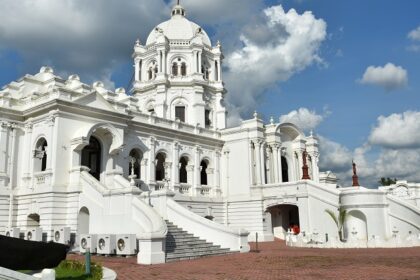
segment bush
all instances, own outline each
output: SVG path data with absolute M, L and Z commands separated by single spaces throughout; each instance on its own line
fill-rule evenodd
M 78 278 L 84 275 L 86 267 L 85 265 L 86 264 L 79 261 L 73 260 L 66 260 L 61 262 L 59 266 L 55 269 L 56 271 L 56 278 L 59 279 L 66 279 L 72 277 L 73 279 L 76 275 L 77 279 L 87 279 L 98 280 L 102 279 L 103 276 L 102 267 L 101 265 L 95 263 L 91 263 L 91 277 L 82 278 Z

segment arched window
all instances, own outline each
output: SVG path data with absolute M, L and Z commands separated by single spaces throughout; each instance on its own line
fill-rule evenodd
M 165 161 L 165 154 L 161 153 L 158 153 L 155 160 L 156 165 L 155 168 L 156 181 L 162 181 L 164 178 L 165 180 L 165 169 L 164 165 Z
M 219 73 L 219 66 L 217 60 L 215 63 L 215 80 L 218 81 Z
M 30 228 L 36 228 L 40 226 L 40 218 L 39 214 L 37 214 L 33 213 L 33 214 L 28 215 L 27 220 L 27 227 Z
M 188 164 L 188 158 L 184 157 L 181 157 L 179 164 L 180 164 L 179 173 L 179 182 L 182 183 L 187 183 L 188 181 L 187 169 L 186 168 Z
M 185 117 L 185 106 L 176 106 L 175 109 L 175 119 L 179 119 L 181 122 L 185 122 L 186 118 Z
M 186 76 L 187 72 L 187 67 L 185 62 L 184 61 L 181 65 L 181 74 L 182 76 Z
M 140 164 L 142 157 L 142 156 L 141 152 L 136 149 L 134 149 L 130 151 L 129 158 L 129 170 L 128 174 L 131 175 L 136 175 L 136 179 L 140 179 L 140 173 L 141 167 L 140 169 Z
M 202 163 L 200 165 L 201 173 L 201 185 L 206 185 L 208 184 L 207 171 L 208 163 L 204 160 L 200 162 Z
M 37 172 L 41 172 L 46 170 L 47 164 L 47 142 L 44 138 L 40 138 L 37 142 L 35 151 L 34 152 L 35 162 L 34 167 L 34 171 Z
M 178 65 L 175 61 L 172 65 L 172 75 L 174 76 L 178 76 Z
M 281 158 L 282 170 L 282 182 L 289 182 L 288 169 L 288 165 L 287 160 L 286 158 L 282 156 Z

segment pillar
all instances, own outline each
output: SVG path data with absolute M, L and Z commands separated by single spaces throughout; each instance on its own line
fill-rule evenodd
M 218 81 L 222 81 L 222 75 L 221 71 L 222 73 L 221 61 L 220 59 L 216 60 L 218 61 L 218 73 L 217 71 L 218 77 Z
M 0 155 L 2 155 L 0 158 L 0 186 L 6 187 L 8 180 L 7 170 L 8 156 L 9 152 L 7 148 L 8 147 L 9 129 L 9 123 L 3 122 L 1 123 L 0 132 Z
M 254 151 L 253 147 L 253 143 L 251 140 L 249 143 L 248 156 L 250 179 L 250 185 L 255 185 L 255 179 L 254 177 L 255 169 L 253 155 Z
M 136 58 L 134 66 L 135 68 L 135 81 L 140 81 L 140 61 L 141 60 L 137 59 Z
M 194 173 L 194 184 L 195 188 L 199 188 L 201 186 L 200 167 L 200 158 L 201 150 L 197 145 L 195 149 L 194 166 L 195 164 Z
M 171 185 L 173 189 L 175 188 L 175 184 L 179 184 L 179 142 L 174 142 L 173 145 L 172 158 L 173 164 L 172 168 Z
M 220 188 L 220 161 L 221 153 L 220 151 L 216 151 L 215 154 L 215 186 L 218 188 Z
M 260 170 L 261 178 L 261 184 L 266 184 L 265 173 L 264 156 L 264 141 L 261 140 L 259 143 L 260 162 L 260 166 L 261 172 Z
M 257 185 L 261 185 L 262 183 L 261 165 L 261 156 L 260 152 L 261 142 L 259 141 L 255 143 L 258 145 L 256 145 L 254 150 L 256 165 L 256 173 L 257 180 L 256 181 Z
M 149 140 L 149 150 L 148 155 L 149 153 L 148 159 L 149 163 L 148 168 L 148 182 L 149 184 L 153 183 L 154 185 L 155 181 L 155 150 L 156 140 L 154 137 L 150 137 Z
M 279 168 L 278 161 L 278 145 L 276 144 L 272 145 L 271 144 L 272 153 L 273 169 L 273 176 L 274 182 L 272 183 L 280 183 L 279 178 L 279 171 L 278 166 Z

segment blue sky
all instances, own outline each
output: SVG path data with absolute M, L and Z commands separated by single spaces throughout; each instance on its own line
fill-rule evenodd
M 220 38 L 224 47 L 226 58 L 226 87 L 231 90 L 233 108 L 242 106 L 238 113 L 243 118 L 249 118 L 255 108 L 267 121 L 272 115 L 277 121 L 280 116 L 286 116 L 295 110 L 304 109 L 295 112 L 302 122 L 313 121 L 313 125 L 308 125 L 321 139 L 321 150 L 325 155 L 320 164 L 322 168 L 336 171 L 345 183 L 349 178 L 352 158 L 360 162 L 361 173 L 367 183 L 373 185 L 379 176 L 389 176 L 420 181 L 420 169 L 413 166 L 420 162 L 420 143 L 418 131 L 420 120 L 420 38 L 408 35 L 420 27 L 420 1 L 355 0 L 351 1 L 321 0 L 291 0 L 287 1 L 237 0 L 228 1 L 216 0 L 185 0 L 180 2 L 185 6 L 189 18 L 205 27 L 214 42 Z M 77 0 L 24 0 L 20 1 L 0 0 L 2 22 L 0 26 L 0 85 L 4 85 L 28 73 L 35 74 L 43 64 L 49 64 L 63 77 L 77 72 L 86 83 L 101 79 L 111 87 L 126 87 L 132 75 L 131 55 L 133 43 L 138 36 L 145 43 L 148 32 L 156 25 L 167 18 L 173 2 L 161 0 L 85 1 Z M 243 58 L 251 60 L 253 56 L 245 51 L 246 43 L 240 38 L 243 34 L 264 51 L 273 46 L 265 46 L 265 41 L 257 43 L 258 27 L 263 32 L 267 30 L 279 37 L 268 44 L 280 44 L 287 34 L 283 32 L 281 23 L 268 27 L 266 11 L 277 6 L 277 20 L 291 16 L 290 9 L 297 10 L 297 23 L 304 25 L 304 13 L 309 10 L 314 17 L 309 17 L 310 22 L 318 25 L 318 31 L 325 30 L 326 34 L 311 41 L 300 38 L 302 52 L 307 46 L 312 48 L 305 62 L 298 62 L 288 70 L 272 65 L 266 67 L 274 71 L 266 80 L 264 75 L 254 77 L 261 80 L 249 86 L 252 92 L 242 94 L 252 96 L 247 103 L 236 104 L 241 88 L 234 84 L 250 82 L 246 75 L 258 74 L 265 65 L 263 60 L 258 67 L 258 73 L 244 72 L 243 76 L 233 73 L 235 62 L 233 54 L 238 53 Z M 380 74 L 387 63 L 392 63 L 391 77 L 379 77 L 380 81 L 362 78 L 369 67 L 376 67 Z M 393 73 L 404 73 L 405 80 L 393 80 Z M 285 57 L 273 56 L 272 61 L 281 61 Z M 393 83 L 392 89 L 386 86 L 387 82 Z M 400 126 L 405 130 L 399 134 Z

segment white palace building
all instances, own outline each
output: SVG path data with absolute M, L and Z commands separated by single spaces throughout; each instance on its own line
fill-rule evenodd
M 318 168 L 319 155 L 317 138 L 312 135 L 307 136 L 296 126 L 290 123 L 263 122 L 257 115 L 235 127 L 227 128 L 225 100 L 227 92 L 223 84 L 222 65 L 223 55 L 220 43 L 213 45 L 204 29 L 187 19 L 183 6 L 176 5 L 169 20 L 160 24 L 152 30 L 144 46 L 138 40 L 134 47 L 133 59 L 135 67 L 133 85 L 129 93 L 121 88 L 114 91 L 105 88 L 101 81 L 89 85 L 82 82 L 76 74 L 64 79 L 56 75 L 50 67 L 43 67 L 36 75 L 27 75 L 3 87 L 0 91 L 0 233 L 34 240 L 71 242 L 74 250 L 85 251 L 88 246 L 93 253 L 112 254 L 122 250 L 127 255 L 137 254 L 138 263 L 151 264 L 206 255 L 250 251 L 249 240 L 270 241 L 276 238 L 287 239 L 289 245 L 331 247 L 383 247 L 418 246 L 420 229 L 420 185 L 400 181 L 391 186 L 372 189 L 357 186 L 337 188 L 337 178 L 330 172 L 320 172 Z M 337 226 L 325 210 L 330 210 L 338 215 L 340 209 L 346 209 L 348 214 L 344 224 L 344 242 L 339 240 Z M 300 229 L 298 236 L 291 233 L 292 227 Z

